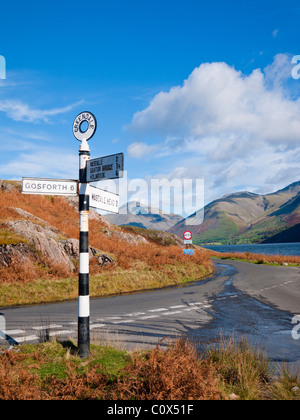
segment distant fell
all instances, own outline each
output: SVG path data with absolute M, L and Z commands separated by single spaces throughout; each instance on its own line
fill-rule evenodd
M 204 209 L 204 218 L 203 223 L 196 225 L 189 225 L 189 220 L 193 215 L 188 218 L 181 221 L 169 229 L 169 231 L 176 234 L 181 237 L 184 230 L 188 229 L 192 231 L 194 242 L 198 244 L 208 244 L 217 243 L 224 244 L 247 243 L 259 243 L 268 239 L 292 227 L 300 222 L 300 181 L 293 183 L 282 189 L 271 193 L 262 195 L 244 191 L 229 194 L 208 204 Z
M 175 224 L 183 220 L 183 217 L 175 214 L 167 214 L 163 213 L 160 209 L 151 208 L 141 203 L 134 201 L 132 201 L 127 203 L 120 207 L 119 214 L 113 214 L 105 215 L 104 217 L 109 223 L 120 226 L 134 226 L 139 228 L 148 229 L 152 229 L 162 231 L 167 231 Z

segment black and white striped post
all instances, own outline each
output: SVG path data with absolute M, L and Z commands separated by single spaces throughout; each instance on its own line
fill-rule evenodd
M 90 150 L 87 141 L 94 135 L 96 128 L 96 119 L 90 112 L 83 112 L 76 117 L 73 126 L 73 132 L 77 140 L 81 141 L 79 152 L 79 223 L 80 227 L 79 248 L 79 285 L 78 308 L 78 343 L 79 357 L 84 358 L 89 357 L 90 351 L 90 313 L 89 290 L 89 204 L 89 183 L 87 183 L 87 162 L 90 158 Z M 83 123 L 88 125 L 87 129 L 83 131 Z
M 78 308 L 78 348 L 80 357 L 85 358 L 89 356 L 90 350 L 89 322 L 90 316 L 89 291 L 89 242 L 88 238 L 89 222 L 89 206 L 88 183 L 86 183 L 86 163 L 90 156 L 90 152 L 87 150 L 83 150 L 82 146 L 79 152 L 80 162 L 80 170 L 79 205 L 79 214 L 80 220 L 79 224 L 80 228 L 79 247 L 79 285 Z

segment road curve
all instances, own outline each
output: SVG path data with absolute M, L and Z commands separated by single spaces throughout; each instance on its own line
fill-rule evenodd
M 296 362 L 300 361 L 300 340 L 293 339 L 291 333 L 293 327 L 292 320 L 295 314 L 299 314 L 300 290 L 299 284 L 300 268 L 258 265 L 236 261 L 215 259 L 216 273 L 209 278 L 184 286 L 91 300 L 91 339 L 95 342 L 118 344 L 128 349 L 147 348 L 154 346 L 160 342 L 168 344 L 168 338 L 173 339 L 185 335 L 204 345 L 214 340 L 222 333 L 229 336 L 235 333 L 252 337 L 270 345 L 270 353 L 274 360 L 285 360 Z M 37 341 L 46 331 L 53 337 L 72 337 L 76 342 L 77 332 L 77 301 L 52 304 L 0 309 L 0 313 L 6 318 L 6 333 L 20 343 Z
M 261 301 L 269 304 L 283 311 L 287 311 L 296 314 L 300 314 L 300 267 L 273 266 L 260 264 L 249 263 L 238 261 L 213 259 L 214 263 L 219 264 L 227 264 L 235 268 L 236 272 L 233 279 L 233 283 L 238 289 L 251 296 L 256 298 Z

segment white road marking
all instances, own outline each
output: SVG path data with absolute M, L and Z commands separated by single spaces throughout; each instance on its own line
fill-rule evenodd
M 105 318 L 107 321 L 114 320 L 122 319 L 122 317 L 120 316 L 116 316 L 112 317 L 109 317 Z
M 171 306 L 168 308 L 173 309 L 184 308 L 187 306 L 185 305 L 174 305 L 176 306 Z
M 60 331 L 56 331 L 50 332 L 49 336 L 50 335 L 51 336 L 62 335 L 71 334 L 75 332 L 72 330 L 62 330 Z
M 64 326 L 60 325 L 51 324 L 47 326 L 32 327 L 32 329 L 37 330 L 41 330 L 55 328 L 61 328 Z
M 32 336 L 17 337 L 13 338 L 19 343 L 31 341 L 33 341 L 37 340 L 37 336 L 35 335 L 30 335 Z
M 91 324 L 90 327 L 91 331 L 93 329 L 100 328 L 106 326 L 106 324 L 101 324 L 97 323 L 99 324 Z
M 182 313 L 182 311 L 174 311 L 172 312 L 163 312 L 162 315 L 171 315 L 175 314 Z
M 25 334 L 27 333 L 23 330 L 4 330 L 6 331 L 2 331 L 7 335 L 11 336 L 14 335 Z
M 197 310 L 200 308 L 196 307 L 192 307 L 192 308 L 183 309 L 183 311 L 188 311 Z
M 134 316 L 144 315 L 147 313 L 143 312 L 134 312 L 136 313 L 132 313 L 124 315 L 125 316 L 136 317 Z
M 134 320 L 130 319 L 132 320 L 124 320 L 116 321 L 112 322 L 115 324 L 128 323 L 134 322 Z
M 160 308 L 156 309 L 148 310 L 148 312 L 158 312 L 167 311 L 167 309 L 165 308 Z
M 150 315 L 148 316 L 140 317 L 139 320 L 144 320 L 149 319 L 158 318 L 161 316 L 157 315 Z

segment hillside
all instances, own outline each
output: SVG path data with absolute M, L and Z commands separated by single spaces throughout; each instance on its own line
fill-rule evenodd
M 22 195 L 20 182 L 0 181 L 0 307 L 15 305 L 78 299 L 78 294 L 79 220 L 77 198 L 66 198 L 58 196 Z M 91 209 L 89 221 L 90 269 L 90 296 L 95 297 L 180 284 L 203 277 L 212 272 L 213 266 L 208 253 L 202 251 L 191 257 L 184 256 L 182 251 L 183 243 L 174 234 L 152 231 L 143 236 L 145 229 L 124 229 L 109 223 L 95 211 Z
M 263 241 L 262 243 L 289 243 L 300 242 L 300 223 L 299 223 L 287 229 Z
M 300 222 L 300 182 L 296 182 L 283 189 L 273 193 L 262 195 L 256 194 L 249 192 L 239 192 L 227 195 L 208 204 L 204 209 L 204 220 L 202 224 L 198 225 L 187 225 L 185 221 L 181 221 L 168 230 L 180 236 L 187 228 L 193 232 L 193 236 L 194 242 L 199 244 L 218 243 L 258 243 L 287 229 Z
M 104 216 L 105 220 L 115 225 L 134 226 L 146 229 L 152 229 L 162 231 L 168 231 L 172 226 L 181 221 L 184 220 L 183 217 L 175 214 L 165 214 L 159 209 L 148 209 L 148 206 L 133 201 L 127 203 L 120 207 L 119 214 L 109 214 Z

